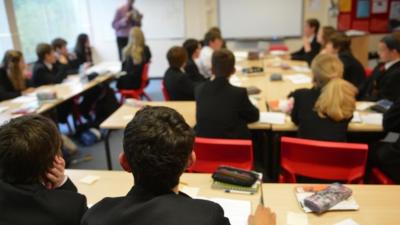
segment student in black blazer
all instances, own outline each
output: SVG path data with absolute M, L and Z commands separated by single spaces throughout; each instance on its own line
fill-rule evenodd
M 361 100 L 378 101 L 376 100 L 387 99 L 393 101 L 397 100 L 400 96 L 400 52 L 400 40 L 393 35 L 390 35 L 383 38 L 380 42 L 378 46 L 378 52 L 380 59 L 381 63 L 377 65 L 373 71 L 372 75 L 363 83 L 360 89 L 359 99 Z
M 202 84 L 200 84 L 195 93 L 196 103 L 196 121 L 197 119 L 196 132 L 197 136 L 202 137 L 237 139 L 251 139 L 251 134 L 246 124 L 254 122 L 259 121 L 259 111 L 250 101 L 246 89 L 233 86 L 229 83 L 229 77 L 235 73 L 235 58 L 232 52 L 228 50 L 217 50 L 212 57 L 212 70 L 215 75 L 215 78 Z
M 392 143 L 381 142 L 371 146 L 371 150 L 369 155 L 371 166 L 378 167 L 387 175 L 397 183 L 400 184 L 400 137 L 396 142 Z M 383 116 L 383 125 L 385 132 L 391 132 L 400 133 L 400 97 L 392 106 Z
M 355 107 L 357 89 L 351 84 L 341 78 L 343 74 L 343 66 L 339 59 L 335 56 L 330 54 L 321 54 L 315 58 L 312 64 L 312 70 L 314 77 L 314 87 L 310 89 L 300 89 L 293 92 L 289 96 L 294 102 L 293 108 L 291 114 L 291 119 L 298 127 L 298 137 L 302 138 L 327 141 L 346 141 L 346 136 L 348 125 L 352 118 Z
M 181 101 L 187 101 L 194 100 L 194 90 L 195 84 L 184 71 L 184 67 L 188 57 L 185 48 L 176 46 L 170 49 L 167 54 L 167 58 L 170 66 L 165 73 L 163 80 L 166 89 L 169 95 L 170 100 Z
M 203 225 L 230 225 L 229 219 L 224 216 L 224 211 L 218 204 L 205 200 L 194 199 L 179 191 L 180 178 L 183 172 L 195 162 L 195 155 L 193 148 L 195 136 L 194 132 L 179 113 L 168 107 L 145 107 L 137 112 L 134 118 L 127 126 L 124 133 L 123 150 L 119 157 L 122 168 L 126 171 L 133 174 L 135 184 L 125 197 L 106 198 L 89 209 L 82 220 L 82 225 L 134 225 L 138 224 L 145 225 L 157 224 L 170 225 L 186 225 L 190 224 Z M 267 210 L 261 212 L 268 220 L 276 217 Z M 251 216 L 252 225 L 261 218 L 256 212 L 256 216 Z M 264 223 L 268 225 L 273 223 Z
M 64 175 L 65 162 L 60 155 L 61 142 L 61 137 L 55 124 L 45 117 L 35 115 L 21 117 L 12 120 L 7 124 L 0 127 L 0 207 L 1 211 L 0 216 L 0 224 L 4 224 L 23 225 L 27 224 L 38 225 L 79 225 L 82 217 L 87 209 L 86 198 L 78 193 L 76 188 L 72 182 Z
M 331 36 L 326 46 L 326 52 L 330 54 L 337 54 L 339 58 L 342 62 L 344 66 L 344 73 L 343 78 L 351 83 L 356 87 L 359 88 L 366 78 L 364 66 L 353 56 L 351 49 L 351 40 L 345 33 L 337 32 Z
M 0 67 L 0 101 L 6 100 L 10 99 L 15 98 L 23 94 L 32 92 L 34 89 L 27 87 L 27 81 L 24 76 L 24 72 L 26 68 L 26 65 L 24 60 L 23 55 L 20 51 L 10 50 L 6 52 L 2 62 L 3 67 Z
M 57 58 L 56 65 L 58 67 L 61 65 L 65 66 L 65 71 L 67 75 L 79 74 L 80 65 L 75 54 L 70 54 L 68 50 L 67 45 L 68 44 L 66 40 L 62 38 L 57 38 L 52 41 L 52 47 L 55 52 L 56 58 Z
M 138 89 L 141 87 L 144 65 L 150 63 L 151 57 L 151 53 L 150 49 L 146 44 L 144 35 L 142 31 L 139 27 L 134 27 L 131 31 L 128 45 L 124 48 L 123 52 L 123 56 L 122 71 L 125 71 L 127 74 L 119 78 L 117 82 L 117 88 L 127 90 Z
M 312 61 L 317 55 L 318 55 L 321 49 L 321 45 L 322 44 L 318 43 L 317 36 L 320 26 L 320 22 L 316 19 L 309 19 L 305 22 L 304 29 L 304 33 L 303 42 L 304 46 L 298 51 L 291 54 L 291 59 L 293 60 L 297 60 L 306 61 L 310 66 Z
M 38 61 L 34 63 L 33 69 L 33 73 L 32 77 L 34 86 L 37 87 L 44 85 L 54 84 L 61 83 L 67 76 L 67 70 L 68 68 L 67 61 L 63 59 L 60 60 L 60 63 L 56 64 L 57 60 L 55 53 L 50 45 L 45 43 L 42 43 L 37 46 L 36 51 L 38 57 Z
M 194 82 L 202 82 L 207 80 L 199 71 L 199 69 L 196 63 L 195 64 L 195 60 L 199 58 L 201 49 L 201 45 L 200 42 L 195 39 L 188 39 L 183 43 L 183 47 L 186 49 L 188 56 L 188 60 L 185 67 L 185 71 L 189 76 L 190 79 Z

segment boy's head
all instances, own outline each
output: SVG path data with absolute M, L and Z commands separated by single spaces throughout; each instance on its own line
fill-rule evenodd
M 68 55 L 67 42 L 67 41 L 61 38 L 57 38 L 52 41 L 52 46 L 55 52 L 56 51 L 58 54 L 66 56 Z
M 54 64 L 56 61 L 57 60 L 54 52 L 52 48 L 49 44 L 45 43 L 41 43 L 37 45 L 36 49 L 36 53 L 39 60 L 47 63 Z
M 228 78 L 233 74 L 235 73 L 235 57 L 233 53 L 229 50 L 225 49 L 220 49 L 222 50 L 215 51 L 212 56 L 212 70 L 213 74 L 217 77 L 223 77 Z
M 392 35 L 385 36 L 380 42 L 378 45 L 378 53 L 382 62 L 388 62 L 400 59 L 400 41 L 396 36 L 392 34 Z
M 31 116 L 25 116 L 14 119 L 8 123 L 0 127 L 0 180 L 13 184 L 30 184 L 43 181 L 46 173 L 53 166 L 53 162 L 56 155 L 60 154 L 60 150 L 62 142 L 58 129 L 52 121 L 42 116 L 36 115 Z
M 351 52 L 351 39 L 345 34 L 341 32 L 337 32 L 331 36 L 326 46 L 326 49 L 328 53 L 335 54 L 345 52 Z
M 186 51 L 183 47 L 175 46 L 168 51 L 167 55 L 167 59 L 171 68 L 174 68 L 179 69 L 184 67 L 188 59 L 188 55 Z
M 211 30 L 212 31 L 207 32 L 204 39 L 204 43 L 215 51 L 221 49 L 223 45 L 223 40 L 220 32 L 215 31 Z
M 194 132 L 179 113 L 172 109 L 164 107 L 145 107 L 136 113 L 134 118 L 125 129 L 123 145 L 124 151 L 120 156 L 120 163 L 125 170 L 133 173 L 136 184 L 158 194 L 164 193 L 173 190 L 179 183 L 179 179 L 183 172 L 188 167 L 194 162 L 195 158 L 193 147 L 195 135 Z
M 307 20 L 306 21 L 304 25 L 304 35 L 307 37 L 312 37 L 313 35 L 317 35 L 319 31 L 320 25 L 319 21 L 316 19 L 312 18 Z

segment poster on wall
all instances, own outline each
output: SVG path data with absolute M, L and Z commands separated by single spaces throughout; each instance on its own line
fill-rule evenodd
M 350 0 L 340 0 L 339 3 L 339 11 L 342 13 L 347 13 L 352 11 L 352 1 Z
M 357 19 L 365 19 L 370 17 L 370 0 L 358 0 L 357 5 L 357 11 L 356 15 Z
M 391 4 L 391 8 L 389 18 L 389 25 L 391 30 L 399 30 L 400 32 L 400 1 L 392 1 Z
M 372 14 L 383 14 L 388 12 L 389 4 L 389 0 L 373 0 L 372 7 Z

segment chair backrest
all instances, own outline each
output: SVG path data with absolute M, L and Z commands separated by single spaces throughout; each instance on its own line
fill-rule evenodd
M 296 175 L 304 176 L 319 179 L 338 181 L 346 181 L 349 183 L 354 183 L 361 182 L 364 175 L 368 151 L 368 145 L 364 144 L 357 144 L 337 142 L 332 142 L 309 140 L 295 138 L 283 137 L 281 139 L 281 166 L 285 173 L 289 174 L 286 180 L 288 182 L 296 182 Z
M 372 75 L 373 71 L 373 69 L 368 67 L 363 69 L 365 70 L 365 75 L 366 77 L 370 77 Z
M 194 148 L 197 158 L 197 162 L 202 165 L 209 163 L 212 167 L 202 166 L 208 168 L 207 171 L 200 171 L 203 172 L 214 172 L 217 167 L 221 165 L 233 166 L 238 167 L 244 169 L 251 169 L 253 164 L 253 153 L 252 140 L 223 139 L 203 138 L 196 138 Z M 195 164 L 194 167 L 199 166 Z
M 170 98 L 169 94 L 165 86 L 164 81 L 162 81 L 161 86 L 162 91 L 164 99 L 166 100 L 164 101 L 169 101 L 170 99 Z
M 144 90 L 148 84 L 149 76 L 149 69 L 150 63 L 145 63 L 147 64 L 144 64 L 142 72 L 141 86 L 140 89 Z

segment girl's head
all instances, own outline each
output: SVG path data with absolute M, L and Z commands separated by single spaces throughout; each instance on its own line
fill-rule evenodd
M 336 29 L 334 27 L 330 26 L 324 26 L 319 32 L 317 37 L 318 41 L 322 46 L 324 49 L 330 38 L 336 31 Z
M 24 72 L 26 68 L 26 66 L 24 58 L 22 52 L 15 50 L 10 50 L 6 52 L 2 63 L 7 72 L 7 74 L 15 89 L 21 91 L 25 90 L 26 89 L 26 85 L 24 76 Z
M 311 67 L 313 75 L 314 86 L 318 88 L 323 88 L 331 79 L 338 78 L 342 78 L 343 76 L 344 68 L 342 63 L 338 57 L 334 55 L 328 54 L 319 54 L 313 61 Z
M 75 48 L 75 51 L 84 52 L 85 47 L 86 48 L 89 48 L 90 47 L 90 43 L 89 38 L 87 34 L 81 33 L 83 34 L 78 35 Z
M 183 43 L 183 47 L 185 48 L 188 54 L 189 58 L 194 59 L 195 59 L 199 58 L 201 49 L 201 46 L 199 41 L 195 39 L 188 39 Z
M 141 64 L 143 60 L 143 53 L 145 46 L 145 39 L 144 35 L 142 31 L 139 27 L 133 27 L 130 32 L 128 45 L 125 47 L 124 52 L 124 57 L 125 59 L 130 56 L 133 60 L 134 64 Z

